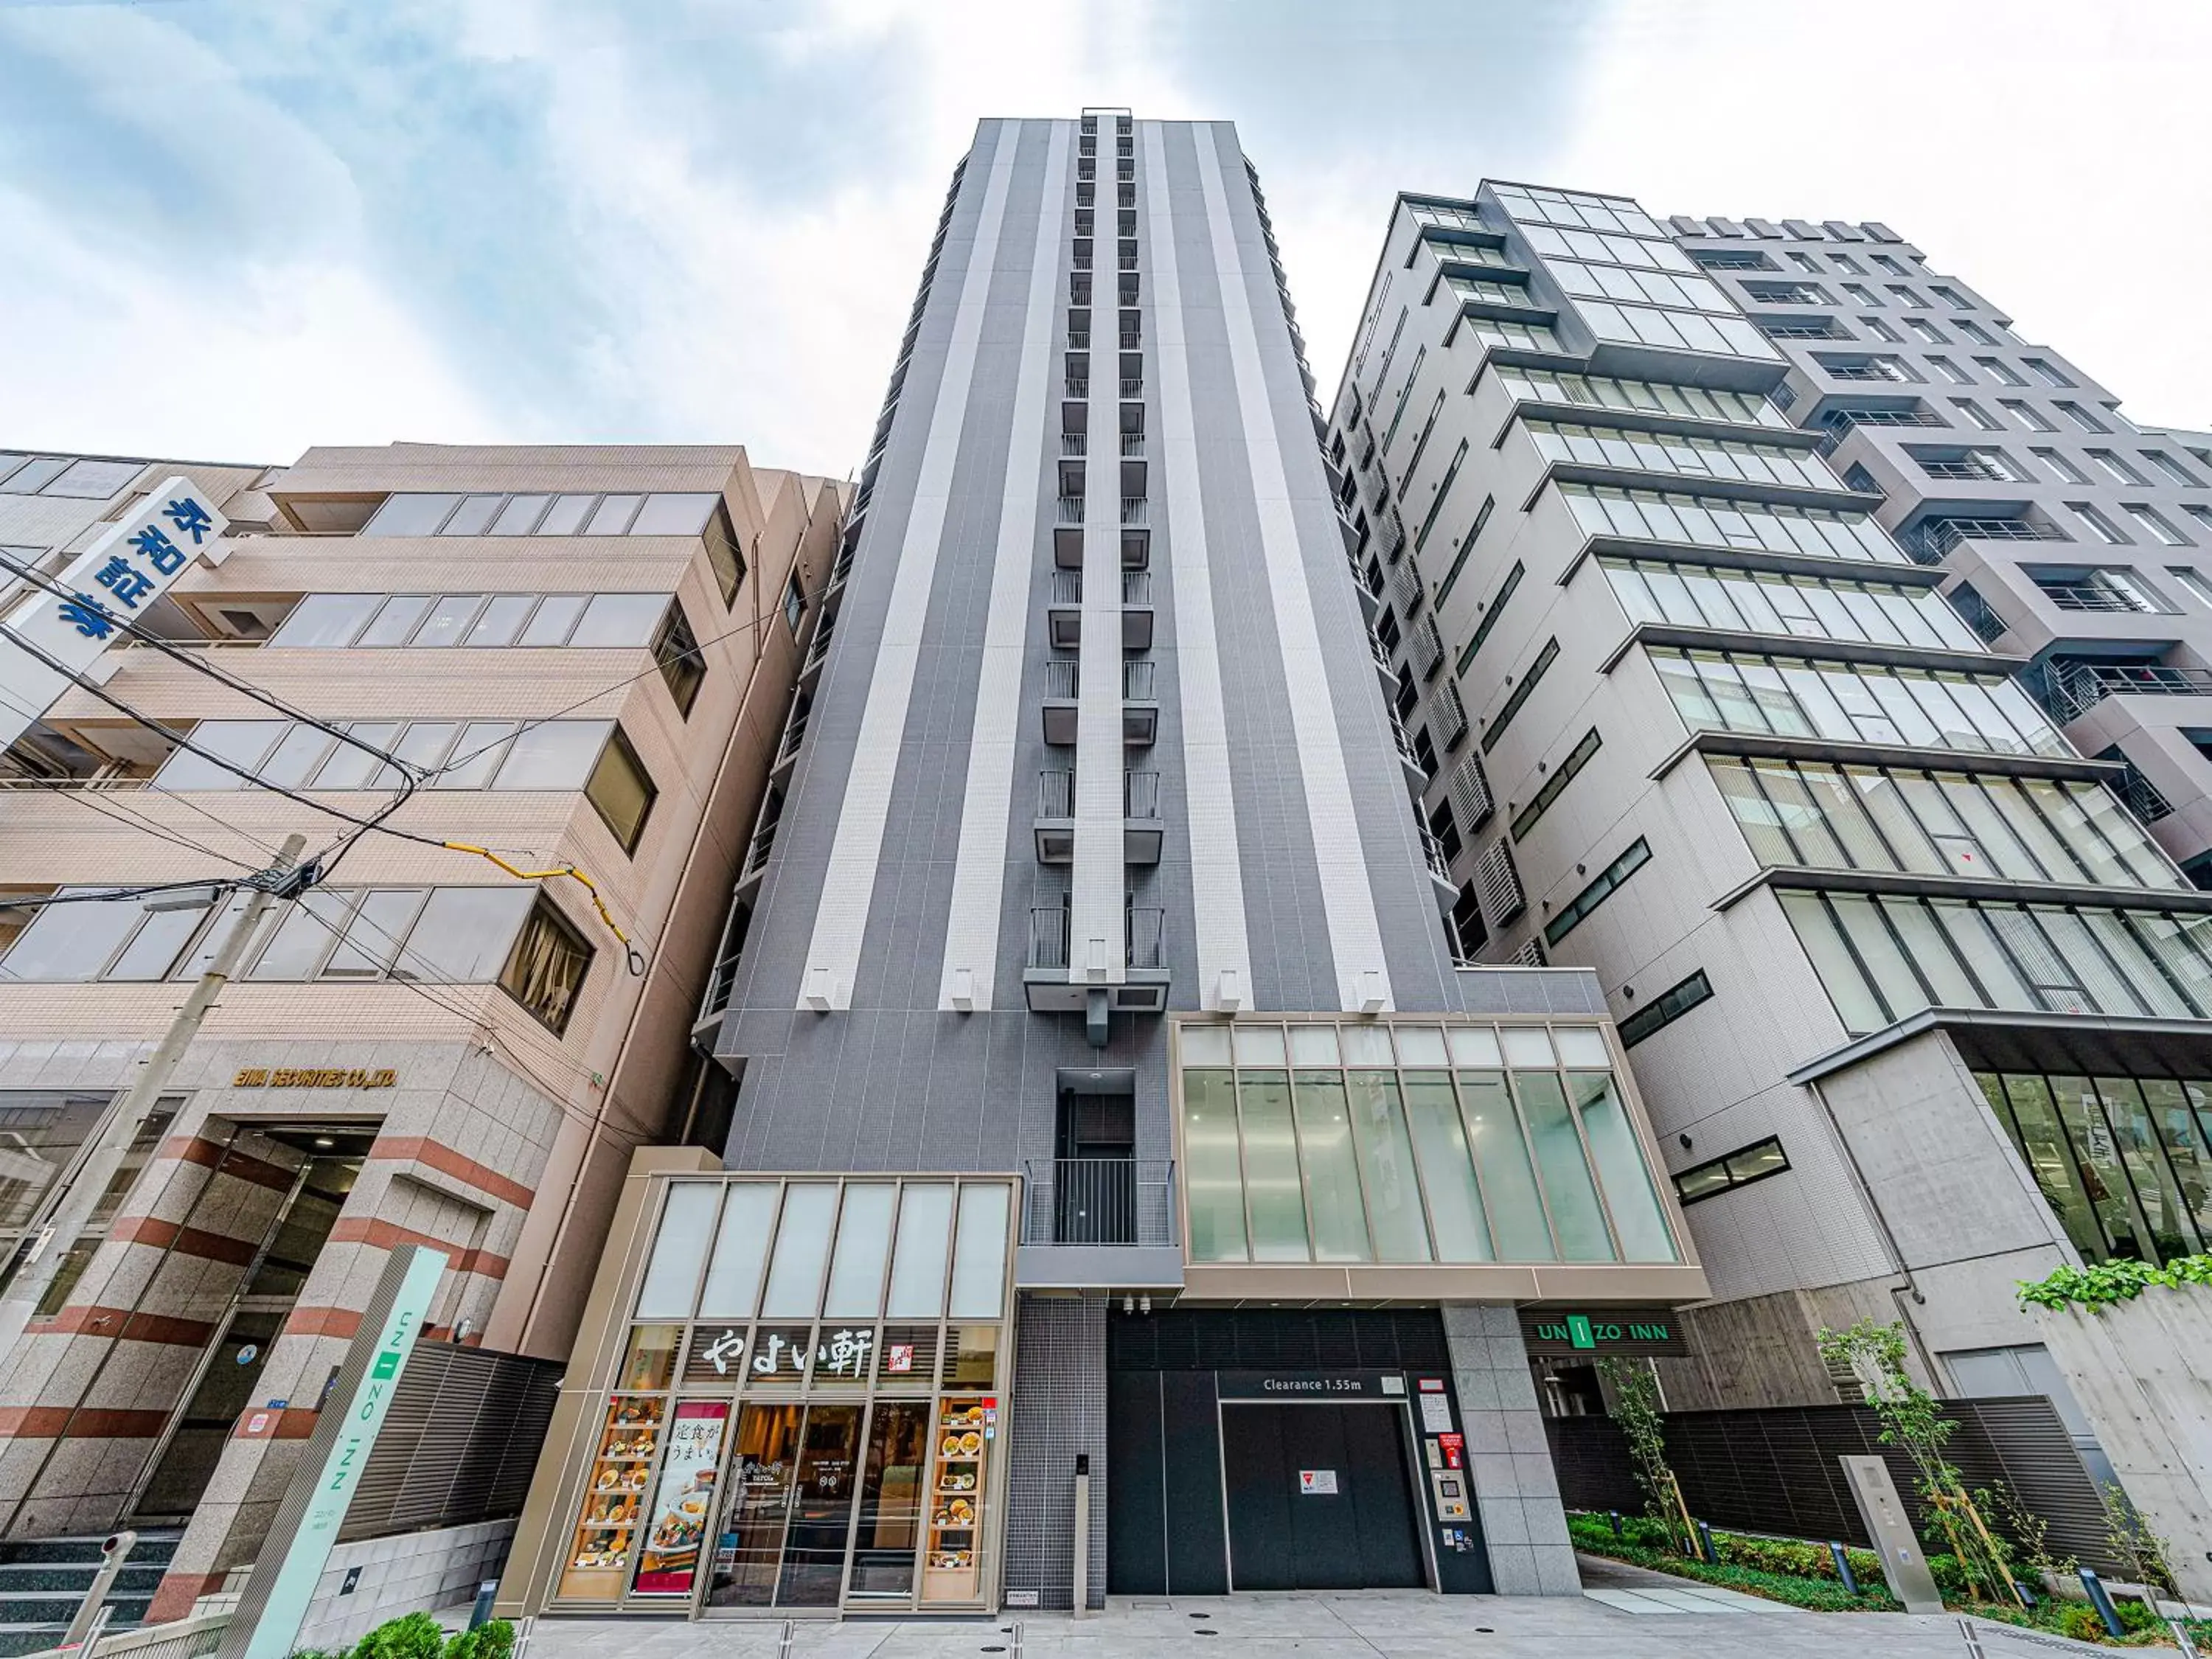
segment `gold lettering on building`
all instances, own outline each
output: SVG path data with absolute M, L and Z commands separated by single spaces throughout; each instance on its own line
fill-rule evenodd
M 382 1089 L 396 1086 L 396 1070 L 390 1068 L 371 1070 L 358 1068 L 250 1068 L 240 1069 L 234 1077 L 232 1086 L 241 1088 L 275 1087 Z

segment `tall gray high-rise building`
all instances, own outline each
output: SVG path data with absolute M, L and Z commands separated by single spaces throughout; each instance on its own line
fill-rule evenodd
M 693 1114 L 713 1153 L 640 1152 L 507 1582 L 516 1606 L 949 1611 L 1071 1602 L 1082 1492 L 1088 1595 L 1384 1583 L 1568 1594 L 1578 1589 L 1523 1333 L 1576 1312 L 1615 1350 L 1665 1349 L 1675 1338 L 1646 1311 L 1705 1292 L 1592 973 L 1464 966 L 1444 931 L 1449 896 L 1416 816 L 1319 442 L 1322 426 L 1257 179 L 1228 124 L 1144 121 L 1103 110 L 1072 120 L 986 120 L 954 179 L 828 591 L 787 596 L 812 641 L 696 1036 L 718 1065 Z M 674 1426 L 707 1543 L 663 1552 L 654 1492 L 626 1459 L 656 1456 Z
M 1815 1334 L 1869 1316 L 1906 1323 L 1916 1366 L 1948 1394 L 2049 1394 L 2094 1463 L 2096 1427 L 2014 1301 L 2015 1284 L 2073 1261 L 2189 1254 L 2212 1240 L 2212 902 L 2177 866 L 2203 851 L 2187 693 L 2205 689 L 2191 639 L 2209 637 L 2188 545 L 2212 536 L 2194 441 L 2130 428 L 2104 392 L 1878 225 L 1658 222 L 1626 198 L 1490 182 L 1467 198 L 1399 197 L 1332 418 L 1330 441 L 1397 708 L 1428 777 L 1423 805 L 1458 887 L 1455 941 L 1467 960 L 1575 962 L 1595 971 L 1620 1020 L 1715 1295 L 1685 1316 L 1692 1352 L 1661 1361 L 1674 1408 L 1835 1400 Z M 2176 808 L 2147 831 L 2122 803 L 2153 800 L 2147 781 Z

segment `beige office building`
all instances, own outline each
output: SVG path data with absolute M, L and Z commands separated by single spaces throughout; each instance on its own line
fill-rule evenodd
M 122 639 L 0 759 L 0 900 L 252 872 L 295 830 L 328 868 L 304 898 L 271 911 L 88 1231 L 78 1239 L 0 1381 L 0 1535 L 22 1540 L 141 1528 L 179 1534 L 157 1586 L 142 1565 L 121 1613 L 174 1618 L 251 1561 L 389 1249 L 428 1243 L 451 1255 L 416 1364 L 415 1403 L 386 1433 L 344 1538 L 409 1535 L 404 1549 L 340 1550 L 332 1573 L 360 1565 L 351 1613 L 434 1604 L 497 1564 L 511 1515 L 542 1429 L 633 1147 L 720 1137 L 726 1105 L 688 1058 L 726 896 L 751 831 L 836 545 L 842 486 L 752 465 L 738 446 L 313 449 L 289 468 L 0 454 L 0 554 L 57 572 L 161 480 L 183 473 L 228 516 L 228 558 L 194 566 L 136 620 L 181 649 Z M 0 1248 L 14 1263 L 51 1216 L 101 1109 L 129 1085 L 246 896 L 213 893 L 196 908 L 118 901 L 0 910 Z

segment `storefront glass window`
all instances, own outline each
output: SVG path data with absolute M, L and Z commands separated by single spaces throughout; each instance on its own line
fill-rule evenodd
M 1300 1072 L 1297 1097 L 1297 1125 L 1306 1187 L 1306 1206 L 1313 1224 L 1313 1259 L 1324 1261 L 1370 1260 L 1366 1217 L 1353 1157 L 1347 1096 L 1341 1072 Z M 1255 1249 L 1255 1259 L 1304 1259 L 1303 1255 L 1261 1255 Z
M 637 1313 L 641 1318 L 684 1317 L 691 1311 L 700 1272 L 713 1234 L 714 1216 L 720 1194 L 720 1186 L 708 1183 L 677 1183 L 670 1188 L 660 1228 L 638 1298 Z
M 908 1184 L 902 1194 L 887 1311 L 893 1317 L 935 1318 L 944 1311 L 945 1267 L 952 1216 L 953 1188 L 948 1184 Z
M 699 1307 L 702 1317 L 748 1320 L 757 1310 L 760 1282 L 773 1230 L 779 1189 L 772 1183 L 742 1183 L 730 1187 Z
M 848 1184 L 838 1224 L 836 1247 L 822 1312 L 826 1318 L 872 1317 L 880 1307 L 884 1272 L 890 1251 L 891 1219 L 896 1189 L 890 1184 Z
M 811 1316 L 818 1309 L 825 1261 L 836 1210 L 837 1188 L 834 1183 L 793 1184 L 788 1187 L 762 1306 L 763 1316 Z
M 1307 1260 L 1305 1205 L 1301 1190 L 1288 1074 L 1279 1070 L 1240 1072 L 1238 1080 L 1238 1110 L 1244 1145 L 1244 1194 L 1249 1207 L 1253 1260 Z M 1278 1030 L 1273 1053 L 1281 1055 L 1281 1034 Z
M 1004 1312 L 1006 1268 L 1010 1188 L 1001 1184 L 969 1183 L 961 1189 L 949 1311 L 951 1317 L 996 1319 Z

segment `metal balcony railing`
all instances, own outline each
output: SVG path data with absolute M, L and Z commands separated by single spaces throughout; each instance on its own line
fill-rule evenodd
M 1073 398 L 1087 398 L 1089 395 L 1089 381 L 1087 378 L 1067 376 L 1065 381 L 1065 392 L 1067 397 Z
M 1076 350 L 1087 350 L 1091 344 L 1091 332 L 1087 330 L 1079 331 L 1072 329 L 1066 331 L 1066 349 Z
M 2075 719 L 2109 696 L 2116 695 L 2197 696 L 2212 696 L 2212 670 L 2148 664 L 2095 664 L 2061 659 L 2051 663 L 2048 681 L 2061 720 Z
M 2070 539 L 2057 530 L 2023 518 L 1947 516 L 1923 519 L 1903 538 L 1906 551 L 1920 563 L 1936 563 L 1963 540 L 2058 542 Z
M 1125 817 L 1132 819 L 1156 820 L 1160 817 L 1159 775 L 1157 771 L 1129 771 L 1125 773 Z
M 1082 573 L 1080 569 L 1055 568 L 1052 573 L 1051 604 L 1060 606 L 1079 605 L 1083 597 Z
M 1032 969 L 1064 970 L 1069 967 L 1069 912 L 1056 906 L 1031 908 L 1028 966 Z M 1164 911 L 1158 907 L 1132 907 L 1125 909 L 1125 965 L 1131 969 L 1158 969 L 1163 966 Z
M 1123 496 L 1121 500 L 1121 523 L 1126 526 L 1145 526 L 1148 522 L 1148 499 L 1141 496 Z
M 1115 1244 L 1173 1245 L 1176 1242 L 1172 1160 L 1097 1158 L 1025 1161 L 1022 1243 L 1030 1244 Z
M 1063 495 L 1058 497 L 1056 502 L 1056 522 L 1064 526 L 1079 526 L 1085 522 L 1085 498 L 1079 495 Z
M 1420 825 L 1419 830 L 1425 860 L 1431 874 L 1448 884 L 1451 882 L 1449 861 L 1440 842 L 1434 833 L 1425 825 Z
M 1045 678 L 1044 696 L 1052 699 L 1071 700 L 1079 696 L 1079 662 L 1075 659 L 1051 658 L 1044 662 Z
M 1122 457 L 1131 459 L 1143 459 L 1146 453 L 1146 434 L 1141 432 L 1125 432 L 1121 434 L 1121 453 Z
M 1040 771 L 1036 816 L 1041 818 L 1060 819 L 1073 818 L 1073 813 L 1074 772 L 1071 769 L 1061 769 Z
M 1122 376 L 1120 380 L 1120 397 L 1126 398 L 1141 398 L 1144 393 L 1144 381 L 1141 376 Z
M 1127 350 L 1140 349 L 1142 346 L 1142 335 L 1140 331 L 1122 330 L 1119 335 L 1119 345 L 1121 349 Z
M 1061 446 L 1060 452 L 1063 457 L 1080 458 L 1087 455 L 1087 432 L 1062 432 L 1061 436 Z
M 1122 573 L 1122 602 L 1124 605 L 1148 606 L 1152 603 L 1151 572 L 1139 570 Z
M 2075 611 L 2149 612 L 2153 607 L 2121 590 L 2098 583 L 2072 584 L 2037 582 L 2038 588 L 2057 609 Z
M 1139 658 L 1124 660 L 1122 666 L 1122 696 L 1128 701 L 1148 702 L 1156 698 L 1156 662 L 1151 659 Z

